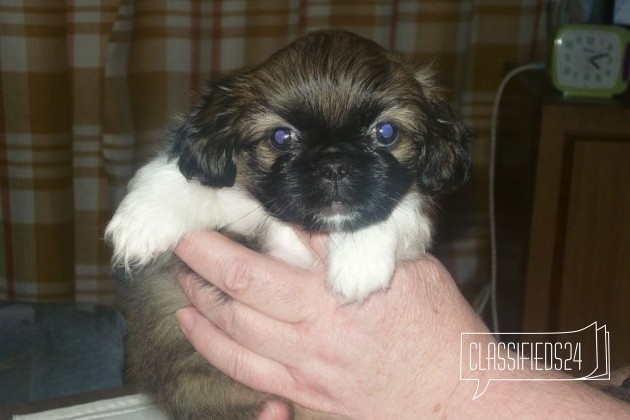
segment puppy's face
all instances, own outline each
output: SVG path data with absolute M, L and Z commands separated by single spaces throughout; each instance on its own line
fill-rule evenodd
M 410 57 L 390 52 L 370 41 L 346 32 L 316 32 L 291 44 L 254 69 L 234 74 L 211 84 L 199 104 L 190 114 L 175 134 L 171 154 L 179 159 L 179 167 L 184 175 L 212 187 L 239 185 L 254 195 L 272 216 L 312 231 L 355 230 L 385 219 L 406 193 L 413 189 L 427 195 L 453 189 L 466 180 L 470 168 L 468 131 L 454 119 L 441 91 L 435 84 L 432 73 Z

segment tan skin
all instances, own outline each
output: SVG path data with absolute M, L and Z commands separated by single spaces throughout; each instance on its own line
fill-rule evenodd
M 194 306 L 178 311 L 177 317 L 187 337 L 204 358 L 236 380 L 258 390 L 280 396 L 312 409 L 354 419 L 410 419 L 439 417 L 458 418 L 495 418 L 500 415 L 523 418 L 629 418 L 630 407 L 580 382 L 554 381 L 547 382 L 493 381 L 483 396 L 473 400 L 476 382 L 460 380 L 460 332 L 489 332 L 460 293 L 449 273 L 436 259 L 428 255 L 420 260 L 400 263 L 388 292 L 374 294 L 364 302 L 344 304 L 326 289 L 324 263 L 319 263 L 309 269 L 299 269 L 266 255 L 254 252 L 215 232 L 197 232 L 178 243 L 175 253 L 198 274 L 182 274 L 177 278 Z M 285 403 L 277 401 L 266 404 L 260 419 L 286 419 L 289 412 Z M 302 235 L 303 240 L 323 262 L 326 253 L 323 237 Z M 217 293 L 205 283 L 210 283 L 235 298 L 230 304 L 215 304 Z M 517 379 L 530 377 L 531 372 L 493 372 L 492 378 Z

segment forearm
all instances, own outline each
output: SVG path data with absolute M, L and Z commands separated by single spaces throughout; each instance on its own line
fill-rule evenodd
M 547 374 L 545 380 L 526 380 L 534 378 L 533 372 L 509 372 L 499 378 L 510 380 L 493 381 L 484 395 L 474 400 L 469 400 L 464 408 L 470 412 L 480 413 L 480 418 L 489 418 L 500 413 L 509 413 L 511 417 L 524 418 L 583 418 L 587 419 L 602 418 L 610 419 L 623 418 L 628 418 L 630 411 L 628 404 L 607 395 L 581 381 L 569 380 L 568 376 L 558 373 Z M 536 375 L 535 379 L 541 379 L 541 375 Z
M 414 276 L 424 279 L 420 304 L 432 306 L 430 313 L 436 316 L 431 322 L 438 331 L 431 337 L 421 340 L 424 346 L 433 346 L 425 352 L 436 356 L 433 360 L 426 360 L 416 380 L 408 382 L 419 392 L 409 394 L 403 401 L 407 400 L 407 406 L 392 407 L 401 409 L 396 418 L 437 417 L 443 415 L 452 418 L 495 418 L 499 416 L 543 418 L 627 418 L 630 414 L 630 405 L 607 395 L 583 381 L 575 380 L 561 372 L 532 370 L 528 363 L 524 363 L 521 370 L 470 371 L 470 365 L 462 359 L 473 338 L 482 346 L 498 344 L 491 334 L 481 334 L 461 337 L 464 332 L 488 333 L 487 328 L 464 299 L 446 272 L 439 272 L 441 266 L 434 261 L 427 261 Z M 460 380 L 460 376 L 464 378 L 479 377 L 481 387 L 492 378 L 485 393 L 473 400 L 477 387 L 477 381 Z M 434 275 L 426 275 L 427 269 L 438 270 Z
M 511 360 L 518 360 L 517 364 L 509 369 L 497 362 L 499 343 L 490 335 L 464 336 L 462 342 L 460 359 L 451 361 L 461 367 L 460 375 L 464 378 L 477 378 L 479 382 L 469 380 L 460 382 L 456 389 L 458 396 L 447 412 L 457 418 L 468 413 L 475 413 L 472 417 L 487 418 L 497 417 L 497 413 L 509 413 L 510 417 L 525 418 L 626 418 L 630 415 L 630 405 L 612 397 L 585 381 L 576 379 L 561 371 L 535 368 L 539 362 L 514 352 L 508 353 Z M 475 347 L 489 346 L 493 349 L 482 355 L 481 361 L 470 358 L 470 345 L 473 340 L 478 340 L 488 338 L 486 342 L 474 343 Z M 488 360 L 493 360 L 484 366 L 480 365 Z M 485 359 L 489 352 L 491 359 Z M 479 395 L 473 399 L 474 394 Z

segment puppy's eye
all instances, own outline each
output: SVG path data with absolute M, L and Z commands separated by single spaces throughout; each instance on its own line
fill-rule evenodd
M 376 139 L 379 144 L 383 146 L 389 146 L 393 145 L 396 141 L 398 136 L 398 128 L 393 123 L 387 122 L 381 122 L 376 125 L 375 131 Z
M 295 136 L 294 132 L 290 129 L 285 127 L 280 127 L 273 130 L 270 136 L 270 143 L 273 148 L 281 152 L 288 151 L 292 140 Z

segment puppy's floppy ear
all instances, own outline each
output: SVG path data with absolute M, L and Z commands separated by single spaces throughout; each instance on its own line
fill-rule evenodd
M 236 174 L 236 167 L 239 145 L 233 129 L 234 107 L 235 100 L 233 92 L 234 77 L 228 77 L 210 83 L 206 85 L 199 102 L 185 118 L 181 124 L 173 133 L 169 157 L 178 159 L 178 168 L 187 179 L 196 179 L 203 185 L 214 187 L 228 187 L 234 185 Z
M 423 103 L 423 110 L 427 118 L 424 122 L 425 135 L 422 141 L 417 169 L 417 183 L 422 192 L 430 194 L 439 193 L 447 193 L 455 190 L 468 180 L 471 170 L 471 141 L 473 137 L 471 130 L 455 117 L 447 101 L 443 90 L 437 83 L 433 70 L 422 66 L 415 73 L 416 79 L 421 85 L 426 99 Z

